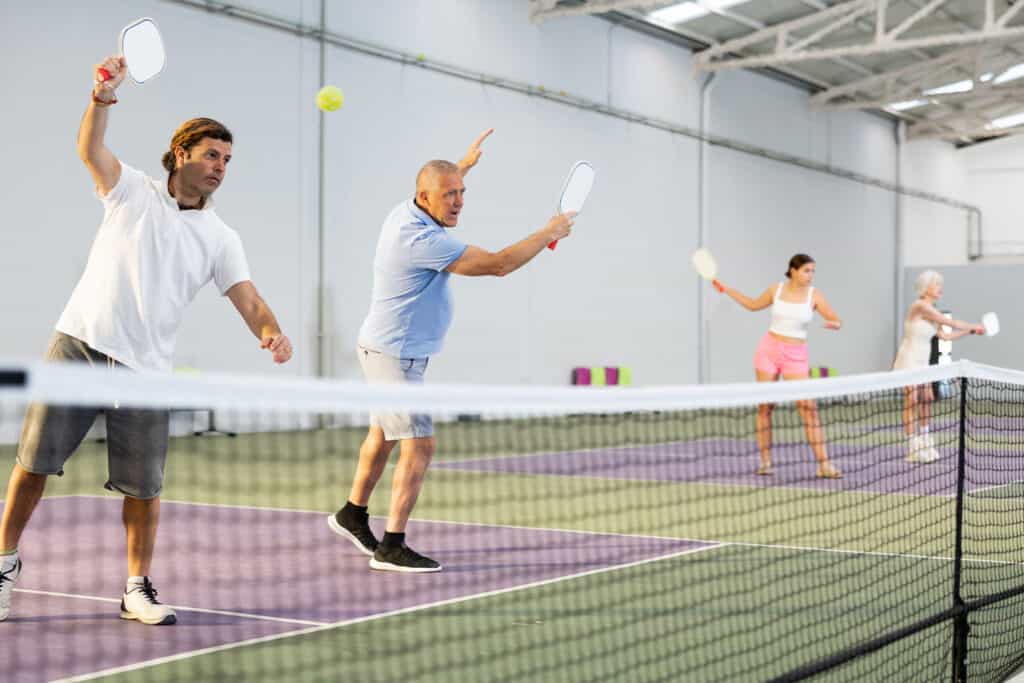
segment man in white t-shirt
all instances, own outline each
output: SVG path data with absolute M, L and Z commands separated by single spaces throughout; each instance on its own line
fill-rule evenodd
M 116 103 L 115 91 L 126 75 L 124 57 L 110 57 L 98 65 L 113 77 L 95 86 L 79 130 L 78 151 L 94 181 L 105 211 L 83 273 L 58 322 L 46 356 L 48 360 L 166 372 L 171 370 L 175 337 L 184 308 L 210 280 L 230 299 L 248 326 L 278 364 L 291 359 L 291 344 L 251 281 L 240 237 L 215 214 L 211 196 L 223 181 L 232 150 L 232 133 L 212 119 L 191 119 L 177 130 L 163 159 L 167 180 L 154 179 L 120 161 L 103 143 L 111 105 Z M 124 494 L 123 519 L 127 534 L 128 578 L 121 603 L 121 617 L 149 624 L 174 624 L 175 611 L 159 602 L 149 576 L 158 521 L 168 437 L 169 411 L 120 409 L 104 409 L 107 427 L 109 478 L 105 488 Z M 101 409 L 33 404 L 28 408 L 0 523 L 0 622 L 8 618 L 13 585 L 22 568 L 16 546 L 43 492 L 48 474 L 63 474 L 63 464 L 79 446 Z

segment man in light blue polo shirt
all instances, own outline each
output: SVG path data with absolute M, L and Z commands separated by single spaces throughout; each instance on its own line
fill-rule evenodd
M 496 253 L 465 244 L 451 236 L 449 229 L 455 227 L 464 202 L 464 176 L 480 159 L 482 142 L 494 131 L 490 128 L 478 137 L 458 164 L 434 159 L 423 166 L 416 178 L 416 197 L 402 202 L 390 212 L 382 227 L 374 261 L 374 278 L 370 310 L 359 332 L 358 356 L 368 383 L 421 383 L 430 357 L 440 351 L 452 317 L 452 300 L 448 282 L 451 274 L 473 276 L 509 274 L 531 260 L 550 242 L 564 238 L 570 234 L 574 213 L 553 216 L 543 228 Z M 407 572 L 440 572 L 440 564 L 405 545 L 405 528 L 435 449 L 431 416 L 402 413 L 372 414 L 368 434 L 362 445 L 349 501 L 327 520 L 332 530 L 352 541 L 360 551 L 371 557 L 371 569 Z M 400 457 L 393 476 L 390 510 L 384 536 L 379 543 L 369 527 L 367 505 L 395 443 L 400 443 Z

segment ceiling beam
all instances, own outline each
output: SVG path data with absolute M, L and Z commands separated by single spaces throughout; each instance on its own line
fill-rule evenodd
M 905 67 L 834 87 L 812 96 L 809 102 L 814 110 L 825 111 L 877 107 L 879 100 L 888 103 L 924 99 L 934 103 L 950 99 L 962 100 L 1013 87 L 994 83 L 997 77 L 1009 68 L 1023 62 L 1021 55 L 1006 50 L 992 54 L 990 49 L 976 47 L 954 51 L 933 59 L 909 65 Z M 959 80 L 969 80 L 974 82 L 967 98 L 961 97 L 966 93 L 929 93 L 933 90 Z
M 538 23 L 557 17 L 568 16 L 590 15 L 619 10 L 633 9 L 656 6 L 660 3 L 655 0 L 578 0 L 574 2 L 560 2 L 560 0 L 528 0 L 528 11 L 531 22 Z
M 961 32 L 948 32 L 910 38 L 901 38 L 907 31 L 919 25 L 924 18 L 937 13 L 949 0 L 930 0 L 895 27 L 877 26 L 874 32 L 864 34 L 862 42 L 829 44 L 827 39 L 843 27 L 870 14 L 875 17 L 875 21 L 884 20 L 889 0 L 849 0 L 809 15 L 771 26 L 753 33 L 720 43 L 696 55 L 696 67 L 703 71 L 771 66 L 848 56 L 868 56 L 922 48 L 950 47 L 1007 41 L 1024 36 L 1024 27 L 1008 27 L 1008 22 L 1024 7 L 1024 3 L 1015 4 L 980 29 L 969 28 Z M 757 54 L 744 54 L 745 50 L 760 46 L 764 48 Z
M 1000 129 L 983 126 L 970 128 L 941 130 L 937 129 L 917 129 L 912 125 L 907 128 L 907 140 L 936 139 L 970 143 L 988 138 L 1009 136 L 1024 133 L 1024 125 Z

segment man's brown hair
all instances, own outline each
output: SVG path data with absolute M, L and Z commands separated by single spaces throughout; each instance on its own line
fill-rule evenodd
M 169 150 L 162 156 L 162 165 L 170 173 L 174 172 L 176 164 L 174 150 L 180 146 L 187 152 L 204 138 L 210 138 L 233 143 L 233 138 L 231 133 L 224 125 L 213 119 L 200 117 L 191 119 L 183 123 L 177 130 L 172 137 Z

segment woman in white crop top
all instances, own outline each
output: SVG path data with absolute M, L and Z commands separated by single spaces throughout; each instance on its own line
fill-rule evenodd
M 930 361 L 931 339 L 936 336 L 944 340 L 954 340 L 969 334 L 984 334 L 984 326 L 948 318 L 935 308 L 935 302 L 942 296 L 943 282 L 942 275 L 933 270 L 926 270 L 918 276 L 915 286 L 918 297 L 911 306 L 904 322 L 904 332 L 893 366 L 894 370 L 928 367 Z M 928 384 L 906 387 L 904 391 L 903 424 L 908 443 L 907 461 L 913 463 L 932 463 L 940 457 L 928 432 L 933 396 L 932 385 Z M 944 332 L 943 325 L 952 328 L 954 332 Z
M 757 311 L 772 307 L 772 319 L 769 329 L 760 342 L 753 358 L 757 381 L 775 381 L 781 376 L 783 380 L 805 379 L 809 377 L 807 329 L 816 310 L 824 319 L 826 329 L 839 330 L 842 322 L 818 289 L 811 286 L 815 271 L 815 261 L 807 254 L 796 254 L 790 259 L 785 281 L 768 287 L 756 300 L 718 282 L 719 289 L 748 310 Z M 816 476 L 823 478 L 841 478 L 841 472 L 830 462 L 815 402 L 808 400 L 797 402 L 807 437 L 818 463 Z M 771 454 L 773 404 L 761 404 L 757 414 L 757 436 L 761 462 L 756 474 L 769 475 L 773 474 Z

